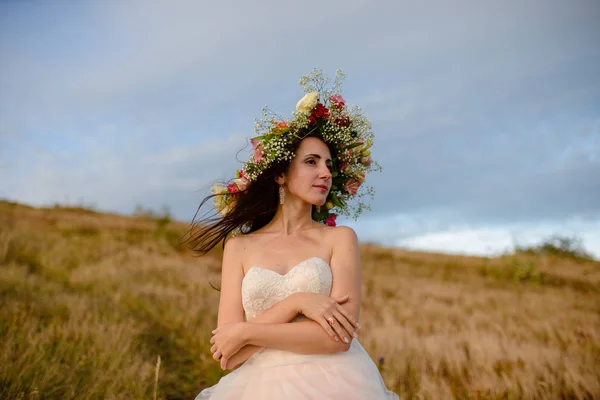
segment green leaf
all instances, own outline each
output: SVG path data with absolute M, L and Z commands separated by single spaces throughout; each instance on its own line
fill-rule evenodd
M 357 142 L 355 143 L 354 143 L 346 147 L 345 146 L 345 150 L 347 150 L 360 146 L 364 144 L 363 142 Z
M 334 193 L 330 193 L 330 195 L 331 199 L 334 204 L 335 205 L 339 207 L 343 207 L 344 206 L 343 204 Z

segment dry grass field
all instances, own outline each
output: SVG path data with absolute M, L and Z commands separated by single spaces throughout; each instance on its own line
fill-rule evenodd
M 188 225 L 159 219 L 110 215 L 80 208 L 59 207 L 38 209 L 0 201 L 0 399 L 192 399 L 203 388 L 217 382 L 225 373 L 210 356 L 210 331 L 215 327 L 218 293 L 208 285 L 219 281 L 220 249 L 199 259 L 178 246 L 179 238 Z M 517 252 L 494 258 L 456 256 L 405 251 L 362 245 L 363 281 L 362 327 L 359 339 L 381 370 L 388 387 L 399 393 L 403 399 L 600 399 L 600 261 Z

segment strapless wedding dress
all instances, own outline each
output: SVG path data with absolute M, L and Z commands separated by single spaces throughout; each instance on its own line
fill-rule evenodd
M 214 400 L 255 399 L 260 400 L 339 399 L 350 400 L 399 399 L 398 395 L 388 390 L 376 366 L 366 351 L 356 338 L 352 340 L 348 351 L 329 354 L 300 354 L 288 351 L 266 348 L 256 353 L 237 369 L 222 378 L 217 384 L 202 391 L 195 400 L 209 399 Z M 316 256 L 296 265 L 286 274 L 282 275 L 272 270 L 256 266 L 252 267 L 243 278 L 242 287 L 242 302 L 248 321 L 254 318 L 294 292 L 307 292 L 318 293 L 329 296 L 332 284 L 332 274 L 329 264 Z M 307 318 L 299 315 L 294 321 L 298 321 Z

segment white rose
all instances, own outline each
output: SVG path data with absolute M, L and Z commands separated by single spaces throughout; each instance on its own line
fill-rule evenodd
M 299 100 L 296 106 L 296 110 L 305 114 L 309 114 L 317 104 L 319 92 L 312 92 L 307 94 L 303 98 Z
M 226 201 L 225 200 L 223 195 L 218 195 L 213 198 L 214 205 L 217 211 L 221 216 L 225 217 L 232 207 L 232 206 L 233 205 Z
M 211 193 L 214 195 L 222 194 L 222 193 L 226 191 L 226 190 L 224 187 L 217 183 L 215 183 L 211 188 Z
M 215 208 L 219 211 L 224 207 L 225 203 L 222 195 L 218 195 L 214 197 L 213 198 L 213 203 Z
M 237 178 L 239 179 L 235 179 L 234 182 L 240 191 L 242 191 L 246 190 L 249 184 L 249 182 L 247 179 L 243 178 Z

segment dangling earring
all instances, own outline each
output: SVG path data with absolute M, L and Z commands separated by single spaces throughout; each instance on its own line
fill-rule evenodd
M 316 206 L 316 212 L 319 213 L 320 213 L 320 206 Z
M 284 205 L 285 193 L 283 186 L 279 186 L 279 192 L 280 204 Z

